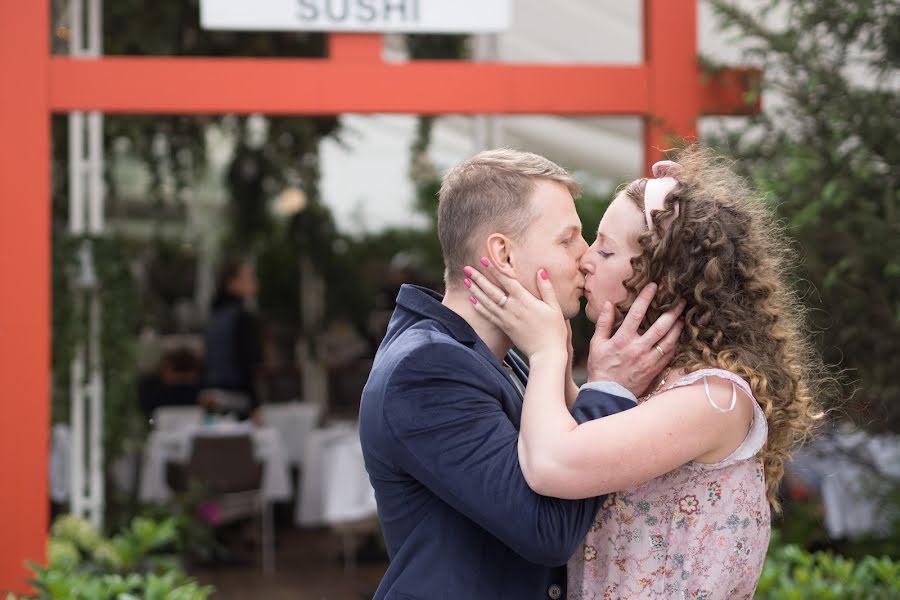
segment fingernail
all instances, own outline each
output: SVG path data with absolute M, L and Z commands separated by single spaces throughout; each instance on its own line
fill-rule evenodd
M 480 260 L 481 264 L 486 267 L 490 265 L 489 261 L 486 257 L 482 257 Z
M 473 273 L 472 269 L 468 267 L 464 267 L 463 271 L 467 276 L 471 276 Z
M 470 281 L 467 277 L 465 280 L 464 278 L 464 283 L 467 288 L 470 288 L 472 284 L 471 279 Z
M 474 305 L 478 304 L 477 303 L 477 299 L 474 296 L 470 296 L 470 302 Z
M 540 277 L 544 280 L 548 280 L 549 278 L 549 276 L 545 269 L 541 269 L 540 272 Z

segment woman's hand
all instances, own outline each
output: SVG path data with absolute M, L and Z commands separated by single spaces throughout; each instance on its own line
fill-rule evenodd
M 466 277 L 463 282 L 471 291 L 470 299 L 476 311 L 507 334 L 515 345 L 531 359 L 540 354 L 558 354 L 566 357 L 569 331 L 546 270 L 540 269 L 535 275 L 541 298 L 536 298 L 515 279 L 506 276 L 493 267 L 486 259 L 481 259 L 487 270 L 502 287 L 498 287 L 480 272 L 468 266 L 464 269 Z
M 605 302 L 596 323 L 596 329 L 591 341 L 588 362 L 588 381 L 617 381 L 638 397 L 643 394 L 651 383 L 669 364 L 675 355 L 683 327 L 683 322 L 680 317 L 685 305 L 684 300 L 658 318 L 644 334 L 639 334 L 638 329 L 657 289 L 656 283 L 650 283 L 642 289 L 629 310 L 618 330 L 613 335 L 612 328 L 615 317 L 612 303 Z

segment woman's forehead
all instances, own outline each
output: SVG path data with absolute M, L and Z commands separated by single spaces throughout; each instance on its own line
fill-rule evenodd
M 637 240 L 643 230 L 643 222 L 641 212 L 634 203 L 621 192 L 613 201 L 607 209 L 602 218 L 597 231 L 598 238 L 604 237 L 621 244 L 629 244 L 637 247 Z

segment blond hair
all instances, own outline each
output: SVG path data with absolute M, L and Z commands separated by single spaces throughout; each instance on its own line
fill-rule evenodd
M 477 261 L 475 241 L 486 233 L 500 232 L 515 239 L 521 237 L 536 215 L 530 201 L 537 181 L 543 179 L 560 183 L 577 199 L 581 194 L 581 187 L 566 170 L 549 160 L 536 154 L 504 148 L 481 152 L 447 172 L 443 179 L 439 194 L 438 215 L 438 231 L 445 267 L 445 281 L 448 287 L 465 265 Z

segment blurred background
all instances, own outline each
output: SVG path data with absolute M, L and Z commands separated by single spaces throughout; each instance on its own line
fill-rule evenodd
M 114 597 L 107 588 L 85 588 L 97 573 L 159 575 L 160 597 L 371 599 L 387 561 L 354 426 L 360 395 L 402 282 L 442 289 L 442 266 L 435 228 L 436 193 L 443 171 L 485 147 L 508 146 L 539 153 L 571 170 L 587 191 L 578 204 L 588 241 L 617 186 L 643 174 L 643 119 L 636 117 L 341 115 L 337 117 L 109 115 L 93 127 L 102 140 L 102 155 L 80 156 L 90 117 L 53 116 L 52 196 L 53 238 L 51 504 L 54 517 L 48 569 L 35 575 L 50 599 L 53 579 L 67 589 L 89 589 L 82 598 Z M 900 4 L 887 0 L 701 0 L 698 4 L 698 59 L 712 77 L 721 67 L 743 65 L 762 69 L 761 87 L 745 93 L 748 105 L 762 99 L 760 113 L 749 117 L 705 117 L 698 122 L 699 139 L 738 159 L 744 174 L 766 191 L 802 257 L 794 282 L 813 312 L 809 328 L 842 386 L 818 438 L 797 454 L 784 482 L 784 507 L 757 596 L 761 598 L 900 598 L 900 302 L 900 144 Z M 636 0 L 513 0 L 511 26 L 502 33 L 463 35 L 384 35 L 383 60 L 452 59 L 534 63 L 638 64 L 643 59 L 643 3 Z M 216 31 L 201 28 L 199 1 L 105 1 L 99 18 L 104 55 L 322 57 L 326 52 L 325 33 Z M 103 231 L 73 232 L 73 161 L 98 171 L 102 185 Z M 52 0 L 52 53 L 68 54 L 72 48 L 74 0 Z M 77 455 L 93 436 L 82 412 L 102 387 L 102 419 L 92 431 L 103 452 L 101 462 L 81 467 Z M 576 364 L 585 361 L 591 323 L 575 322 Z

